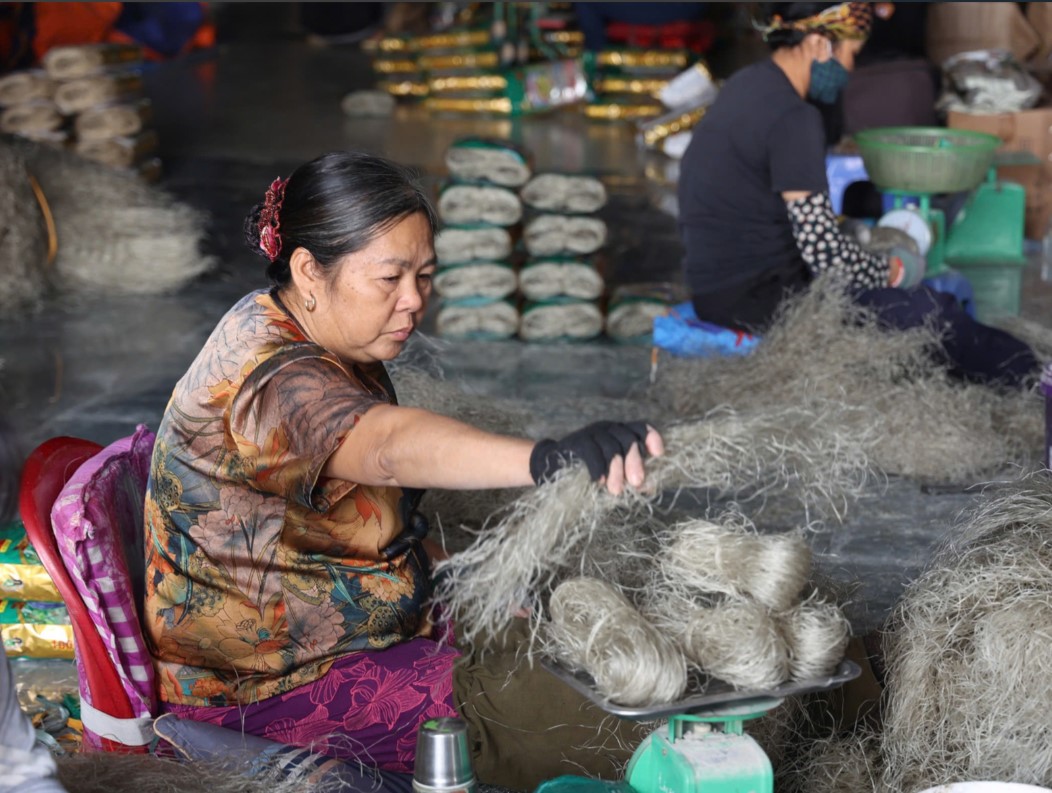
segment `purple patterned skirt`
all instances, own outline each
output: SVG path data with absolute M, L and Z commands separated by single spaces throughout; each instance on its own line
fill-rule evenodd
M 162 709 L 184 719 L 211 723 L 291 745 L 305 747 L 339 759 L 358 761 L 370 766 L 397 772 L 412 772 L 418 726 L 427 719 L 458 715 L 453 703 L 452 670 L 459 653 L 454 647 L 429 639 L 416 638 L 380 651 L 355 653 L 336 660 L 324 678 L 254 704 L 219 707 L 202 707 L 174 704 L 162 705 Z

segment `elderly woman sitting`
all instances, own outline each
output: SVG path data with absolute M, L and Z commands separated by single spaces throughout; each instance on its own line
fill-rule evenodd
M 246 223 L 247 241 L 270 261 L 267 273 L 275 287 L 246 295 L 225 315 L 175 389 L 158 432 L 146 504 L 147 587 L 144 620 L 165 708 L 183 717 L 215 723 L 391 770 L 411 770 L 417 727 L 426 718 L 459 714 L 469 722 L 478 779 L 523 788 L 574 769 L 614 777 L 631 750 L 632 725 L 613 721 L 547 673 L 518 664 L 513 643 L 488 655 L 462 657 L 428 619 L 430 554 L 436 553 L 412 519 L 414 488 L 505 488 L 536 483 L 576 457 L 613 493 L 644 484 L 644 456 L 662 454 L 661 436 L 645 424 L 596 423 L 559 440 L 533 441 L 495 435 L 421 409 L 398 406 L 383 363 L 398 356 L 425 313 L 435 267 L 433 210 L 404 169 L 379 157 L 335 152 L 303 165 L 286 180 L 276 180 Z

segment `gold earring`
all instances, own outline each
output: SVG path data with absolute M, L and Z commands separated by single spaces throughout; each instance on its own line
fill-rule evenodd
M 313 294 L 310 295 L 304 304 L 305 309 L 309 312 L 313 312 L 316 307 L 316 300 Z

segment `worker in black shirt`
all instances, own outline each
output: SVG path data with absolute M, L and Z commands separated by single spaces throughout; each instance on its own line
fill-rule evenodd
M 825 135 L 819 111 L 805 97 L 831 104 L 845 83 L 872 24 L 871 3 L 780 3 L 761 28 L 772 57 L 742 69 L 726 82 L 716 101 L 696 128 L 682 162 L 679 182 L 680 232 L 686 251 L 686 276 L 698 318 L 737 330 L 764 332 L 784 298 L 806 287 L 818 274 L 833 273 L 844 281 L 857 302 L 873 309 L 888 327 L 906 329 L 934 321 L 946 329 L 940 354 L 953 373 L 972 380 L 1017 386 L 1029 383 L 1039 366 L 1030 348 L 1010 335 L 975 322 L 951 297 L 921 286 L 924 260 L 909 249 L 895 249 L 890 256 L 871 253 L 841 234 L 829 198 L 825 164 Z

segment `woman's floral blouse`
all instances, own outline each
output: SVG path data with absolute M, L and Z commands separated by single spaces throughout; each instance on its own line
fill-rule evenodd
M 386 561 L 381 551 L 403 530 L 402 489 L 359 485 L 320 476 L 326 461 L 368 408 L 395 399 L 382 364 L 372 370 L 347 366 L 308 339 L 272 293 L 258 292 L 246 296 L 223 318 L 175 389 L 158 432 L 146 502 L 146 587 L 144 623 L 157 668 L 161 701 L 194 705 L 231 705 L 271 697 L 322 677 L 335 658 L 360 650 L 382 648 L 431 631 L 421 606 L 429 592 L 426 559 L 415 543 L 411 551 Z

